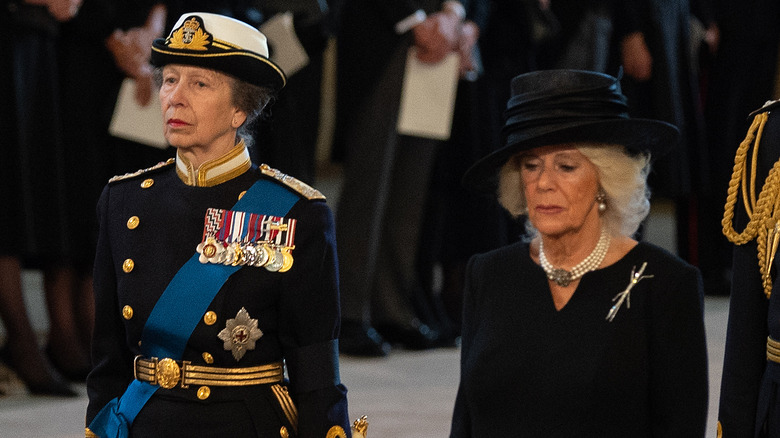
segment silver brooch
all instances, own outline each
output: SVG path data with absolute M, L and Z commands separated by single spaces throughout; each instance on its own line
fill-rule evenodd
M 654 275 L 642 275 L 647 265 L 645 261 L 637 272 L 635 265 L 632 269 L 630 281 L 625 290 L 617 294 L 612 300 L 615 304 L 610 309 L 606 318 L 610 322 L 612 322 L 623 302 L 625 301 L 627 305 L 627 308 L 630 308 L 630 293 L 632 288 L 641 280 L 647 278 L 652 278 Z
M 231 351 L 234 358 L 238 361 L 243 357 L 247 350 L 254 350 L 256 342 L 264 333 L 258 327 L 258 323 L 257 319 L 251 319 L 247 310 L 242 307 L 237 313 L 236 318 L 227 320 L 226 327 L 217 335 L 224 343 L 224 349 Z

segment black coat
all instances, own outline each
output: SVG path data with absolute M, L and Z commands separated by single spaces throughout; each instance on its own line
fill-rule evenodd
M 460 385 L 454 411 L 451 437 L 620 437 L 703 437 L 707 415 L 707 366 L 701 282 L 698 270 L 665 251 L 648 243 L 640 243 L 616 263 L 584 275 L 570 301 L 560 310 L 555 309 L 545 272 L 530 257 L 528 244 L 520 242 L 471 259 L 468 267 L 465 293 Z M 643 275 L 654 276 L 638 281 L 630 293 L 630 309 L 625 301 L 611 323 L 605 319 L 616 295 L 629 285 L 633 269 L 639 269 L 645 261 L 647 265 Z
M 293 437 L 323 437 L 334 424 L 349 431 L 345 388 L 338 380 L 338 359 L 327 346 L 338 337 L 339 321 L 338 275 L 332 213 L 323 201 L 301 197 L 285 217 L 297 218 L 293 267 L 287 272 L 271 272 L 263 268 L 244 266 L 228 279 L 209 306 L 216 315 L 216 323 L 201 319 L 188 341 L 182 359 L 193 364 L 220 367 L 250 367 L 286 360 L 289 392 L 298 409 L 298 431 L 296 435 L 270 385 L 243 386 L 237 388 L 213 386 L 207 400 L 198 400 L 196 387 L 158 390 L 137 417 L 131 431 L 134 436 L 279 436 L 280 427 L 285 426 Z M 101 227 L 95 269 L 96 318 L 93 345 L 94 368 L 87 381 L 90 402 L 87 413 L 88 424 L 105 404 L 122 393 L 133 378 L 133 358 L 142 353 L 139 344 L 145 323 L 161 294 L 176 272 L 193 254 L 203 235 L 206 208 L 231 209 L 240 193 L 265 176 L 255 167 L 235 178 L 213 187 L 185 186 L 171 164 L 108 184 L 104 190 L 98 208 Z M 243 306 L 256 321 L 263 334 L 238 362 L 217 335 Z M 122 270 L 125 259 L 134 260 L 134 267 L 129 273 Z M 132 229 L 128 225 L 128 218 L 138 217 L 138 226 Z M 141 182 L 153 178 L 151 187 L 143 188 Z M 213 365 L 203 358 L 206 352 L 213 356 Z M 124 306 L 132 307 L 132 316 L 128 319 Z

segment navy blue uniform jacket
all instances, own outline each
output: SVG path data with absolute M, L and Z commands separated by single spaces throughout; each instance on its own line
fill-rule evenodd
M 772 271 L 773 290 L 769 300 L 765 295 L 758 263 L 756 239 L 734 247 L 733 272 L 718 418 L 723 438 L 746 437 L 776 437 L 780 435 L 780 364 L 767 360 L 767 336 L 780 341 L 780 292 L 778 288 L 777 268 L 778 258 L 774 260 Z M 770 113 L 759 147 L 758 169 L 756 197 L 769 171 L 780 156 L 780 119 Z M 735 207 L 734 229 L 739 233 L 743 230 L 748 221 L 740 191 Z M 780 101 L 769 107 L 765 107 L 763 111 L 780 111 Z M 748 167 L 753 153 L 751 149 L 748 153 Z
M 297 430 L 289 400 L 281 400 L 268 385 L 235 387 L 211 386 L 208 399 L 197 398 L 198 387 L 159 389 L 141 411 L 132 426 L 131 436 L 227 436 L 236 437 L 279 436 L 281 427 L 285 427 L 291 437 L 324 437 L 331 427 L 338 424 L 349 434 L 346 389 L 339 381 L 335 342 L 339 328 L 338 270 L 332 213 L 324 201 L 301 196 L 285 217 L 297 219 L 293 267 L 287 272 L 270 272 L 264 268 L 244 266 L 227 280 L 208 308 L 217 318 L 202 318 L 187 343 L 182 359 L 196 365 L 220 367 L 251 367 L 285 360 L 289 379 L 282 384 L 297 408 Z M 204 217 L 208 208 L 231 209 L 241 193 L 262 177 L 283 184 L 254 167 L 237 177 L 212 187 L 186 186 L 177 175 L 175 166 L 170 163 L 106 185 L 98 205 L 100 230 L 94 274 L 96 316 L 93 349 L 94 369 L 87 379 L 88 396 L 87 425 L 107 402 L 122 394 L 133 378 L 133 359 L 141 353 L 139 344 L 145 322 L 163 291 L 181 266 L 193 255 L 203 236 Z M 238 362 L 217 335 L 244 307 L 263 334 Z M 133 260 L 134 268 L 126 273 L 122 266 L 128 258 Z M 131 228 L 127 221 L 135 216 L 138 225 Z

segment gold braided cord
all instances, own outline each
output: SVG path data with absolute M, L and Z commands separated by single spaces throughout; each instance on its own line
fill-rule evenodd
M 735 157 L 733 170 L 727 193 L 724 216 L 722 221 L 723 233 L 730 241 L 738 245 L 743 244 L 755 238 L 758 225 L 753 213 L 755 204 L 755 178 L 757 162 L 758 141 L 753 152 L 753 156 L 751 168 L 751 194 L 747 194 L 747 156 L 759 129 L 765 122 L 767 117 L 764 112 L 755 117 L 748 131 L 747 135 L 738 148 Z M 734 209 L 737 201 L 737 193 L 741 185 L 744 204 L 750 220 L 741 233 L 737 233 L 733 226 Z
M 727 194 L 727 199 L 722 223 L 724 235 L 732 242 L 739 246 L 757 238 L 758 261 L 765 295 L 769 298 L 772 288 L 771 267 L 780 242 L 780 223 L 778 219 L 780 212 L 780 159 L 776 162 L 770 171 L 757 198 L 755 192 L 757 173 L 758 149 L 769 113 L 765 112 L 756 115 L 746 137 L 740 145 L 735 156 L 735 163 Z M 737 198 L 737 192 L 741 186 L 744 205 L 750 220 L 740 234 L 733 227 L 734 210 Z M 752 145 L 753 149 L 751 161 L 749 182 L 748 184 L 747 156 Z
M 770 207 L 766 213 L 762 218 L 758 228 L 757 247 L 759 266 L 765 295 L 769 298 L 771 296 L 772 286 L 771 269 L 778 247 L 778 242 L 780 239 L 780 221 L 777 220 L 780 213 L 780 174 L 780 159 L 774 165 L 759 196 L 759 201 L 766 193 L 767 203 Z

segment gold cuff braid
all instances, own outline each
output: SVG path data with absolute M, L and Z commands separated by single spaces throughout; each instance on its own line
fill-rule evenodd
M 99 438 L 96 434 L 91 431 L 87 426 L 85 429 L 85 438 Z

